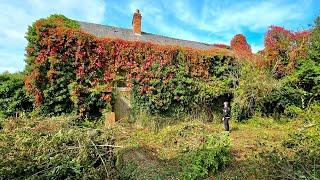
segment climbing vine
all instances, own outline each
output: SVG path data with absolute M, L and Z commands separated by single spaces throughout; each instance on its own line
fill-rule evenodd
M 61 15 L 54 15 L 44 19 L 40 19 L 30 26 L 26 37 L 29 43 L 26 49 L 27 54 L 25 83 L 27 91 L 34 97 L 34 105 L 39 109 L 41 113 L 53 115 L 72 112 L 76 112 L 81 117 L 95 116 L 100 114 L 106 109 L 111 110 L 112 91 L 115 86 L 127 86 L 131 87 L 135 86 L 140 95 L 140 100 L 147 97 L 151 93 L 155 91 L 153 84 L 158 80 L 164 85 L 171 84 L 174 89 L 178 87 L 187 89 L 190 87 L 179 84 L 187 84 L 194 79 L 205 82 L 209 80 L 212 76 L 212 70 L 215 60 L 224 59 L 232 59 L 233 55 L 229 49 L 213 48 L 209 50 L 198 50 L 173 46 L 168 46 L 156 45 L 151 43 L 105 38 L 99 38 L 81 31 L 77 22 L 68 19 Z M 186 104 L 181 95 L 176 101 L 181 104 Z M 190 79 L 184 79 L 181 83 L 179 77 L 186 77 Z M 185 93 L 183 97 L 188 96 Z M 184 57 L 182 61 L 180 57 Z M 159 96 L 164 96 L 164 93 Z

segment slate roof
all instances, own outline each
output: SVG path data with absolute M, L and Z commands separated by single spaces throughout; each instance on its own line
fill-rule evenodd
M 78 21 L 82 30 L 86 32 L 94 35 L 98 37 L 105 38 L 103 37 L 115 38 L 132 41 L 141 41 L 164 45 L 176 45 L 184 47 L 188 47 L 198 49 L 205 49 L 203 50 L 209 49 L 215 47 L 211 44 L 209 44 L 198 42 L 173 38 L 160 35 L 153 34 L 144 32 L 143 31 L 141 35 L 135 35 L 132 30 L 133 29 L 128 29 L 110 26 L 91 23 L 83 22 Z

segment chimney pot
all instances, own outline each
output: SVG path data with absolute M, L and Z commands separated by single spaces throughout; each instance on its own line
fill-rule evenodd
M 133 15 L 132 24 L 133 32 L 137 35 L 141 35 L 141 23 L 142 17 L 139 9 L 137 9 Z

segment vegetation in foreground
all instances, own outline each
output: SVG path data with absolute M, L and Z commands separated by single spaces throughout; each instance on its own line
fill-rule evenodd
M 1 122 L 0 129 L 0 179 L 66 179 L 64 178 L 73 179 L 85 178 L 94 179 L 102 179 L 107 177 L 114 176 L 114 166 L 115 160 L 113 154 L 113 142 L 111 134 L 107 131 L 104 131 L 99 128 L 92 128 L 78 127 L 72 124 L 71 117 L 57 117 L 55 118 L 41 118 L 27 119 L 23 118 L 17 119 L 8 119 Z
M 17 179 L 66 178 L 78 178 L 101 179 L 105 178 L 120 179 L 200 179 L 207 177 L 212 177 L 224 179 L 244 178 L 279 179 L 285 178 L 296 179 L 315 179 L 320 178 L 320 147 L 319 134 L 320 120 L 320 105 L 313 105 L 308 109 L 306 114 L 302 113 L 293 119 L 286 119 L 276 120 L 269 118 L 255 117 L 245 122 L 231 122 L 231 133 L 224 133 L 222 124 L 204 122 L 200 120 L 188 120 L 159 129 L 153 126 L 142 127 L 139 123 L 133 123 L 122 122 L 115 124 L 74 124 L 74 117 L 62 117 L 35 119 L 14 119 L 1 121 L 0 140 L 1 148 L 0 169 L 1 179 Z

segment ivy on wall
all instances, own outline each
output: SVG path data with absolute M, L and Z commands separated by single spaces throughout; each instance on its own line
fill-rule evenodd
M 34 105 L 41 114 L 54 115 L 75 112 L 81 117 L 99 117 L 103 112 L 112 110 L 113 87 L 126 86 L 133 88 L 134 103 L 141 109 L 145 110 L 152 114 L 171 115 L 204 111 L 211 116 L 213 111 L 220 111 L 222 101 L 229 100 L 235 95 L 241 100 L 239 86 L 241 73 L 239 62 L 248 60 L 255 63 L 251 67 L 257 70 L 261 69 L 260 75 L 266 69 L 276 77 L 280 78 L 293 72 L 298 60 L 306 57 L 311 31 L 292 32 L 280 27 L 272 26 L 266 34 L 265 41 L 265 48 L 261 53 L 253 54 L 250 46 L 243 35 L 239 34 L 232 39 L 231 46 L 221 45 L 216 45 L 210 50 L 200 50 L 175 46 L 167 46 L 138 41 L 128 41 L 117 39 L 99 38 L 82 31 L 78 23 L 61 15 L 53 15 L 47 18 L 38 20 L 29 28 L 25 38 L 28 40 L 25 76 L 24 80 L 26 89 L 34 101 Z
M 68 19 L 61 15 L 53 15 L 45 19 L 40 19 L 30 26 L 26 36 L 28 43 L 27 50 L 25 83 L 27 91 L 35 98 L 34 105 L 44 114 L 52 115 L 75 112 L 82 117 L 101 114 L 103 110 L 111 108 L 112 92 L 113 87 L 125 85 L 131 87 L 135 86 L 138 90 L 135 97 L 145 105 L 148 105 L 150 110 L 162 112 L 169 111 L 170 107 L 177 104 L 183 109 L 191 106 L 188 102 L 195 94 L 201 91 L 195 87 L 204 83 L 208 83 L 214 78 L 219 78 L 213 73 L 223 74 L 224 66 L 215 66 L 220 59 L 231 61 L 234 55 L 229 49 L 215 48 L 208 50 L 198 50 L 173 46 L 165 46 L 149 43 L 96 37 L 80 30 L 77 22 Z M 151 93 L 155 96 L 151 98 L 156 102 L 156 98 L 164 100 L 152 104 L 150 98 Z M 165 93 L 173 90 L 175 94 L 171 95 Z M 165 88 L 161 90 L 160 86 Z

